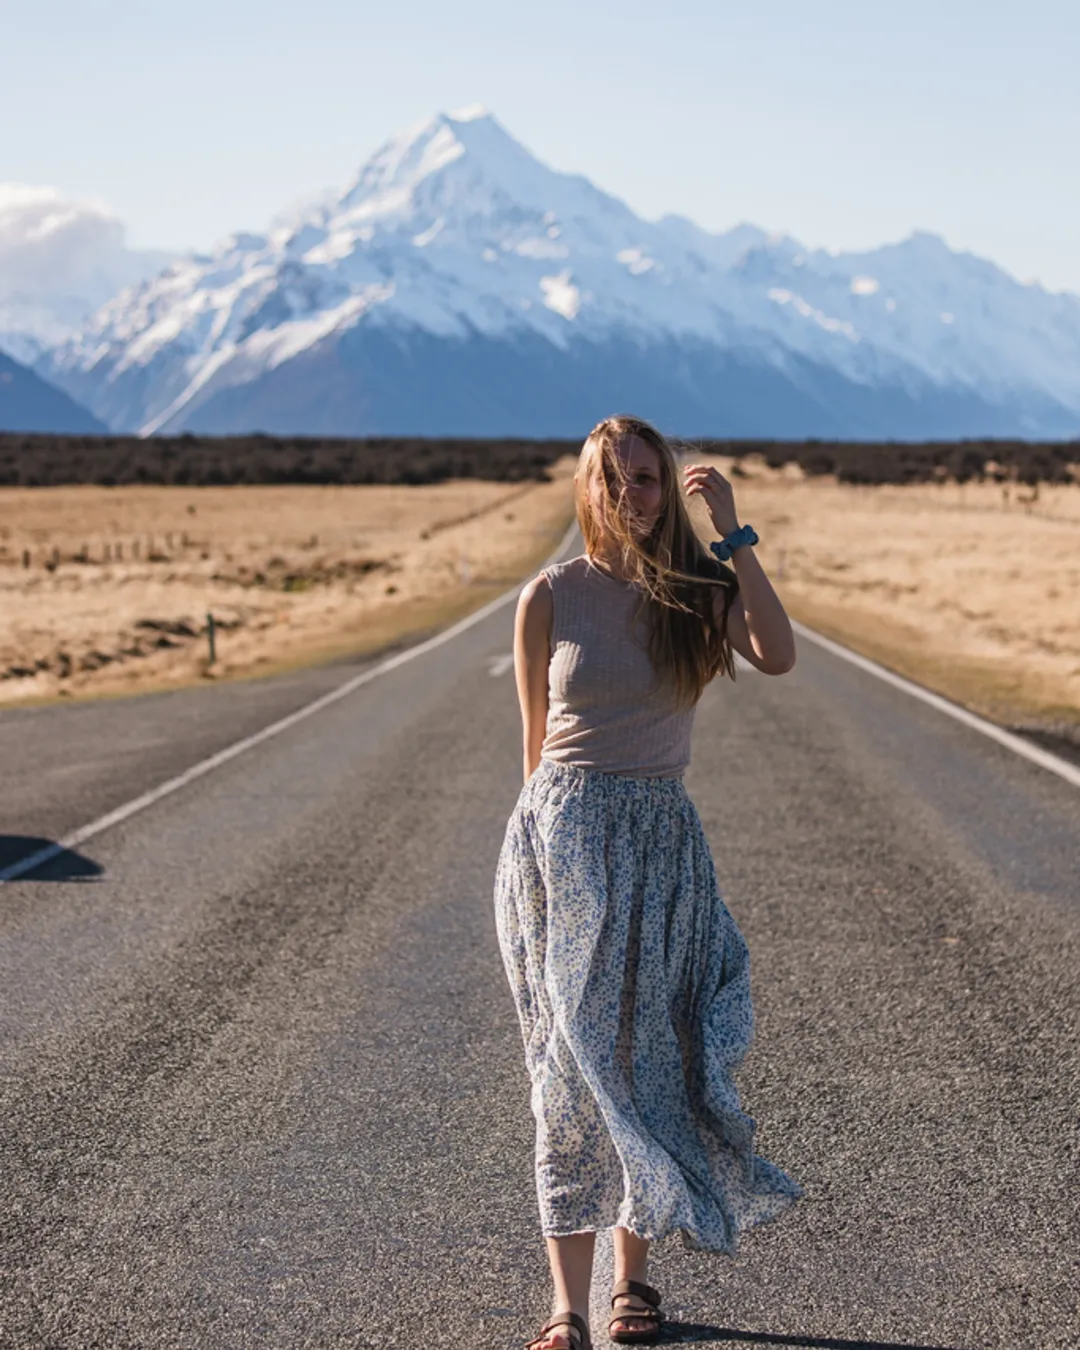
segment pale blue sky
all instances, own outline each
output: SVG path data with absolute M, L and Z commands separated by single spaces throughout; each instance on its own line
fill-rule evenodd
M 52 185 L 68 195 L 98 197 L 127 223 L 133 245 L 203 249 L 232 229 L 261 229 L 281 206 L 347 180 L 381 141 L 431 114 L 481 101 L 532 152 L 556 169 L 581 172 L 649 218 L 677 211 L 714 230 L 745 220 L 791 232 L 811 246 L 864 247 L 899 238 L 917 226 L 1000 263 L 1017 276 L 1080 292 L 1080 5 L 1074 0 L 740 0 L 619 0 L 549 0 L 539 7 L 479 0 L 334 3 L 329 0 L 0 0 L 0 180 Z

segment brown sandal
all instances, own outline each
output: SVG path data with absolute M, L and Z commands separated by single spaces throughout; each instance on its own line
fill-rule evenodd
M 579 1332 L 578 1350 L 593 1350 L 592 1342 L 588 1324 L 580 1314 L 570 1311 L 554 1314 L 542 1327 L 539 1336 L 526 1343 L 524 1350 L 532 1350 L 543 1342 L 549 1332 L 561 1326 L 567 1326 Z
M 612 1291 L 611 1306 L 615 1308 L 616 1300 L 622 1295 L 632 1295 L 649 1305 L 645 1310 L 623 1305 L 609 1319 L 609 1335 L 612 1340 L 621 1343 L 653 1342 L 660 1338 L 662 1317 L 659 1308 L 661 1294 L 650 1285 L 637 1281 L 625 1279 L 615 1284 Z M 616 1322 L 640 1318 L 651 1321 L 652 1325 L 644 1329 L 615 1331 L 611 1329 Z

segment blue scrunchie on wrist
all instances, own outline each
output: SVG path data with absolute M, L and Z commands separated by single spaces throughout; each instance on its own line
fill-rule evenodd
M 722 562 L 728 562 L 734 549 L 744 545 L 754 545 L 759 541 L 759 537 L 751 525 L 745 524 L 721 540 L 713 542 L 709 545 L 710 551 Z

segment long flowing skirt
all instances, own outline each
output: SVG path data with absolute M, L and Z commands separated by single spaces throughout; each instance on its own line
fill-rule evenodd
M 499 946 L 520 1022 L 536 1127 L 535 1169 L 542 1233 L 556 1236 L 622 1225 L 653 1241 L 679 1230 L 684 1247 L 736 1254 L 740 1231 L 781 1214 L 803 1193 L 797 1181 L 753 1152 L 754 1120 L 741 1109 L 733 1073 L 751 1045 L 753 1022 L 747 944 L 721 896 L 699 815 L 680 778 L 621 776 L 543 759 L 523 787 L 509 819 L 496 870 L 494 897 Z

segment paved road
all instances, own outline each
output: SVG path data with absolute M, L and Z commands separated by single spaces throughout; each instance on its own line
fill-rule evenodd
M 546 1261 L 536 1223 L 528 1081 L 490 909 L 494 861 L 520 782 L 518 713 L 509 663 L 511 605 L 119 824 L 31 876 L 0 887 L 1 1344 L 6 1348 L 518 1347 L 548 1312 Z M 807 642 L 791 675 L 711 685 L 700 706 L 688 785 L 705 823 L 727 898 L 751 945 L 758 1035 L 739 1082 L 759 1125 L 758 1148 L 801 1179 L 807 1196 L 783 1221 L 748 1235 L 736 1262 L 659 1243 L 650 1273 L 678 1321 L 669 1342 L 1072 1349 L 1080 1340 L 1076 1293 L 1080 1156 L 1080 791 Z M 356 673 L 343 665 L 278 681 L 0 715 L 0 778 L 8 859 L 123 802 Z M 601 1244 L 594 1307 L 601 1312 L 610 1254 Z

